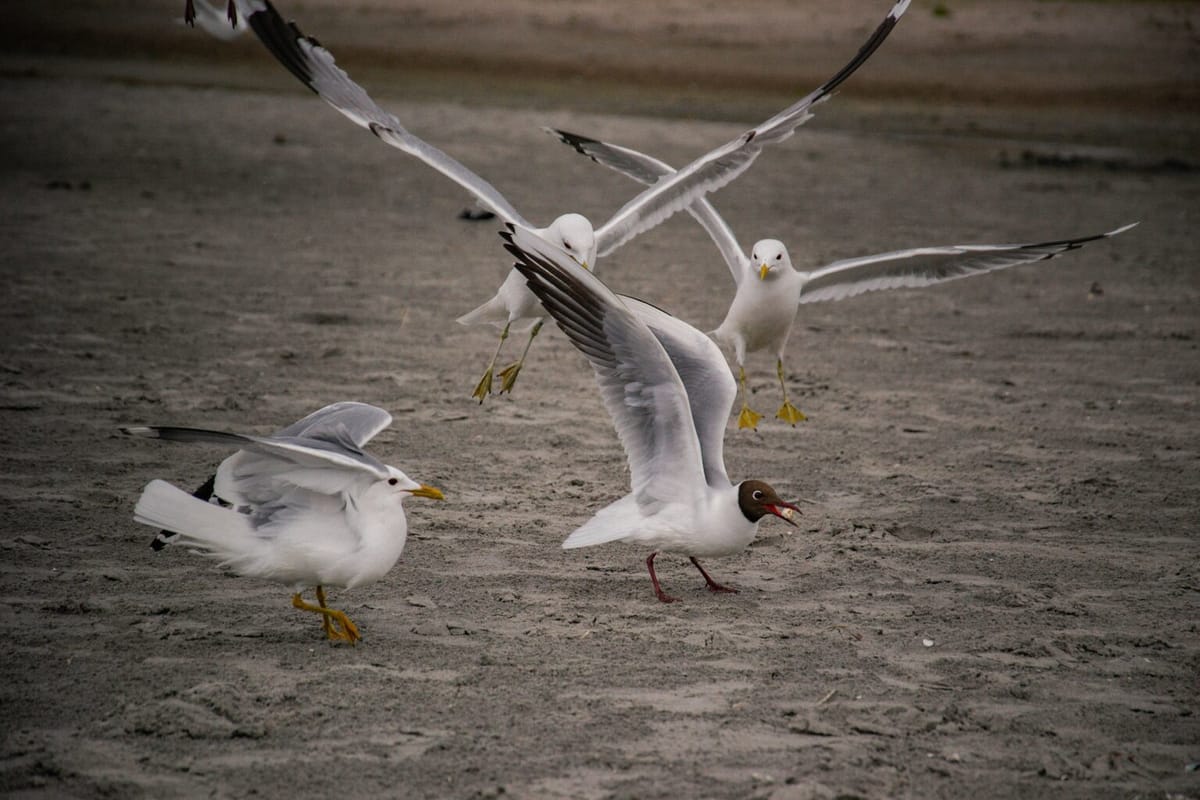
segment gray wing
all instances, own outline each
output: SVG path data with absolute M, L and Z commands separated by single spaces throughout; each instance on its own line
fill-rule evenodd
M 606 255 L 638 234 L 659 224 L 676 212 L 692 204 L 697 197 L 726 185 L 748 168 L 766 145 L 783 141 L 812 116 L 811 109 L 826 98 L 873 54 L 887 37 L 909 5 L 910 0 L 899 0 L 856 55 L 834 76 L 808 95 L 736 139 L 702 156 L 671 175 L 663 177 L 616 212 L 610 220 L 596 230 L 599 256 Z
M 699 441 L 706 483 L 715 488 L 729 485 L 723 457 L 723 443 L 729 415 L 737 393 L 736 383 L 720 350 L 710 338 L 692 326 L 648 303 L 625 295 L 617 295 L 624 303 L 649 329 L 665 350 L 686 389 L 693 420 Z
M 837 300 L 870 291 L 898 288 L 920 287 L 1024 264 L 1050 259 L 1094 241 L 1113 237 L 1134 227 L 1137 222 L 1102 234 L 1064 240 L 1032 244 L 986 245 L 959 245 L 911 249 L 837 261 L 813 271 L 801 289 L 800 303 Z
M 638 151 L 553 128 L 545 128 L 546 131 L 597 163 L 624 174 L 644 184 L 653 184 L 661 178 L 675 173 L 674 169 L 664 162 Z M 702 194 L 686 209 L 706 231 L 717 247 L 733 276 L 735 284 L 740 282 L 745 272 L 748 261 L 732 230 L 708 200 Z
M 506 247 L 518 260 L 515 266 L 570 340 L 591 361 L 606 409 L 611 416 L 628 459 L 633 495 L 639 507 L 650 514 L 668 502 L 698 498 L 706 480 L 697 433 L 685 387 L 666 350 L 648 327 L 591 273 L 578 265 L 564 251 L 523 230 L 511 229 L 501 234 L 506 240 Z
M 131 435 L 181 442 L 192 442 L 222 444 L 235 447 L 241 450 L 278 460 L 306 473 L 330 473 L 328 481 L 338 484 L 366 475 L 385 480 L 390 474 L 387 467 L 372 456 L 363 452 L 344 427 L 330 426 L 311 435 L 299 436 L 286 436 L 276 435 L 264 437 L 203 429 L 165 426 L 133 426 L 121 428 L 122 432 Z M 339 478 L 335 473 L 350 473 Z M 311 481 L 306 481 L 300 485 L 310 486 Z
M 507 221 L 533 228 L 492 185 L 449 155 L 408 132 L 396 117 L 378 106 L 363 89 L 336 65 L 334 56 L 314 39 L 306 36 L 293 24 L 285 22 L 268 0 L 238 0 L 247 12 L 249 25 L 268 50 L 307 87 L 354 123 L 369 130 L 383 141 L 420 159 L 470 192 L 482 206 Z
M 379 433 L 390 425 L 393 419 L 391 414 L 385 410 L 368 404 L 351 401 L 343 401 L 331 404 L 315 412 L 277 432 L 275 437 L 289 437 L 320 436 L 324 434 L 336 435 L 337 428 L 344 429 L 346 436 L 360 449 Z

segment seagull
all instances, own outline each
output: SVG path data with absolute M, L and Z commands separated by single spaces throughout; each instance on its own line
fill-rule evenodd
M 613 421 L 630 465 L 631 492 L 604 508 L 563 541 L 565 550 L 616 541 L 630 542 L 652 549 L 645 561 L 657 598 L 666 604 L 678 600 L 663 591 L 653 565 L 659 551 L 685 554 L 704 577 L 710 592 L 737 592 L 715 581 L 697 558 L 729 555 L 744 549 L 755 537 L 760 519 L 773 514 L 792 525 L 798 507 L 781 499 L 774 488 L 760 480 L 747 480 L 735 485 L 728 479 L 723 458 L 724 429 L 737 391 L 719 348 L 700 331 L 645 302 L 615 294 L 596 277 L 573 261 L 565 251 L 522 229 L 511 225 L 502 235 L 509 251 L 518 259 L 515 267 L 568 338 L 591 362 L 605 407 Z
M 579 213 L 565 213 L 543 228 L 530 222 L 491 184 L 452 157 L 405 129 L 398 118 L 382 108 L 336 64 L 332 53 L 283 18 L 268 0 L 235 0 L 244 17 L 268 50 L 298 79 L 339 112 L 386 143 L 425 162 L 474 196 L 477 204 L 505 222 L 528 230 L 569 253 L 572 259 L 586 269 L 594 269 L 598 256 L 605 256 L 635 236 L 658 225 L 698 197 L 721 188 L 747 169 L 767 145 L 784 141 L 812 116 L 812 109 L 862 65 L 886 39 L 911 0 L 897 1 L 857 54 L 841 70 L 821 86 L 765 122 L 709 152 L 634 197 L 598 228 Z M 527 290 L 522 279 L 510 272 L 500 289 L 490 300 L 457 320 L 464 325 L 488 324 L 499 328 L 501 341 L 471 396 L 482 402 L 492 391 L 496 362 L 511 330 L 529 325 L 530 334 L 520 358 L 500 371 L 501 392 L 511 392 L 532 343 L 543 325 L 536 300 Z
M 732 230 L 707 198 L 700 197 L 687 209 L 714 241 L 733 277 L 737 289 L 724 321 L 710 334 L 735 352 L 742 403 L 738 419 L 739 429 L 756 428 L 763 415 L 752 410 L 748 405 L 744 364 L 747 353 L 766 350 L 776 354 L 776 373 L 784 400 L 776 417 L 794 426 L 807 417 L 788 400 L 783 362 L 784 350 L 800 304 L 842 299 L 873 290 L 920 287 L 1053 258 L 1091 242 L 1116 236 L 1139 224 L 1135 222 L 1101 234 L 1031 244 L 968 244 L 913 248 L 841 260 L 807 271 L 796 271 L 784 243 L 775 239 L 760 239 L 747 257 Z M 546 131 L 594 161 L 649 185 L 675 172 L 669 165 L 642 152 L 548 127 Z
M 193 496 L 165 481 L 154 479 L 145 487 L 133 513 L 136 522 L 164 529 L 151 544 L 156 550 L 177 542 L 215 559 L 238 575 L 263 578 L 292 586 L 294 608 L 320 614 L 327 638 L 355 644 L 362 636 L 344 612 L 327 607 L 324 585 L 352 588 L 380 579 L 400 558 L 408 530 L 402 501 L 409 496 L 444 499 L 442 491 L 415 481 L 363 451 L 362 447 L 393 420 L 388 411 L 359 402 L 340 402 L 324 407 L 274 434 L 258 436 L 182 427 L 122 427 L 125 434 L 181 442 L 215 443 L 235 446 L 240 449 L 222 462 L 213 476 Z M 316 606 L 301 598 L 304 588 L 315 585 Z

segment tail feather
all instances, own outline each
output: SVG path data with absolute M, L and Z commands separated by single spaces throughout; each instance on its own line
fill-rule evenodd
M 469 326 L 490 324 L 502 327 L 509 319 L 509 314 L 498 294 L 475 309 L 459 317 L 456 321 L 462 325 Z
M 162 529 L 156 535 L 151 542 L 151 547 L 156 551 L 162 550 L 167 545 L 172 543 L 176 539 L 178 534 L 174 531 Z M 192 493 L 194 497 L 207 502 L 210 501 L 214 491 L 216 474 L 213 474 L 199 487 Z
M 233 565 L 255 555 L 260 542 L 248 517 L 233 510 L 204 501 L 162 480 L 152 480 L 145 488 L 134 509 L 134 521 L 173 532 L 168 540 L 191 546 L 226 563 Z
M 570 534 L 562 545 L 562 549 L 573 549 L 592 546 L 625 539 L 637 531 L 641 520 L 641 514 L 632 495 L 627 495 L 598 511 L 590 520 Z

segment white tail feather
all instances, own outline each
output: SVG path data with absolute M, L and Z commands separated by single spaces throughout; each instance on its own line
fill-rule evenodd
M 590 520 L 570 534 L 562 545 L 562 549 L 573 549 L 592 546 L 625 539 L 637 531 L 642 521 L 642 516 L 632 495 L 627 495 L 598 511 Z
M 248 517 L 233 510 L 206 502 L 162 480 L 152 480 L 145 488 L 135 507 L 134 518 L 139 523 L 176 532 L 180 536 L 172 541 L 197 548 L 212 556 L 232 565 L 258 554 L 262 540 L 254 535 L 254 529 Z

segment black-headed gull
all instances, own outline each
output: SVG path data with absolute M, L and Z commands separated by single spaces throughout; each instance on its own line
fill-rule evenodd
M 734 279 L 737 290 L 726 316 L 712 335 L 735 352 L 743 404 L 738 419 L 739 428 L 755 428 L 763 416 L 750 408 L 746 396 L 744 361 L 748 353 L 763 350 L 773 352 L 777 357 L 776 372 L 784 400 L 776 416 L 793 426 L 806 417 L 788 400 L 783 362 L 784 350 L 800 304 L 841 299 L 874 290 L 921 287 L 1052 258 L 1093 241 L 1112 237 L 1132 228 L 1137 222 L 1100 234 L 1055 241 L 1027 244 L 970 244 L 914 248 L 841 260 L 807 271 L 796 271 L 782 242 L 767 238 L 755 244 L 748 259 L 732 230 L 708 199 L 700 197 L 687 209 L 715 242 Z M 556 129 L 545 130 L 593 160 L 643 183 L 652 184 L 675 171 L 662 161 L 635 150 Z
M 686 554 L 714 592 L 737 591 L 715 582 L 699 563 L 698 558 L 729 555 L 744 549 L 755 537 L 760 519 L 770 513 L 790 523 L 798 508 L 782 500 L 771 486 L 757 479 L 731 484 L 723 460 L 724 429 L 736 394 L 735 384 L 719 348 L 703 333 L 649 304 L 612 293 L 597 277 L 574 262 L 565 251 L 522 229 L 509 226 L 506 247 L 519 260 L 515 267 L 568 338 L 591 362 L 605 407 L 612 418 L 629 463 L 632 492 L 604 508 L 564 540 L 563 547 L 569 549 L 617 541 L 636 543 L 652 550 L 645 562 L 659 601 L 676 601 L 661 589 L 653 564 L 658 551 Z
M 594 270 L 597 257 L 606 255 L 630 239 L 660 223 L 704 194 L 719 189 L 747 169 L 766 145 L 783 141 L 812 116 L 811 110 L 864 63 L 885 40 L 911 0 L 898 1 L 855 56 L 829 80 L 814 91 L 760 125 L 704 155 L 630 200 L 597 229 L 587 218 L 573 212 L 560 216 L 544 229 L 533 225 L 492 185 L 452 157 L 406 130 L 397 117 L 384 110 L 336 64 L 331 52 L 282 18 L 268 0 L 235 0 L 244 17 L 271 53 L 311 90 L 354 123 L 370 131 L 383 141 L 423 161 L 475 196 L 477 203 L 506 222 L 529 230 L 568 252 L 577 263 Z M 512 326 L 528 322 L 532 329 L 521 358 L 501 371 L 501 392 L 511 390 L 542 322 L 535 300 L 524 287 L 522 281 L 511 272 L 493 299 L 457 320 L 464 324 L 491 324 L 501 329 L 499 344 L 484 374 L 471 394 L 481 402 L 491 392 L 496 361 Z
M 362 636 L 344 612 L 327 607 L 324 586 L 351 588 L 373 582 L 387 573 L 401 556 L 408 530 L 402 501 L 410 496 L 444 499 L 440 490 L 417 482 L 363 451 L 363 445 L 392 422 L 389 412 L 363 403 L 341 402 L 323 408 L 270 436 L 257 436 L 181 427 L 122 427 L 126 434 L 176 441 L 233 445 L 239 450 L 221 463 L 215 474 L 194 496 L 164 481 L 154 479 L 144 489 L 135 509 L 135 521 L 165 530 L 154 539 L 155 550 L 176 542 L 214 559 L 238 575 L 263 578 L 292 586 L 294 608 L 321 614 L 327 638 L 356 643 Z M 303 601 L 302 591 L 315 585 L 318 606 Z

